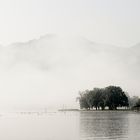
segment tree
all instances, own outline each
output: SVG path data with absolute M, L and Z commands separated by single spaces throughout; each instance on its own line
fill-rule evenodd
M 77 98 L 77 100 L 79 100 L 81 110 L 82 109 L 89 109 L 90 107 L 87 101 L 88 101 L 88 96 L 87 98 L 88 92 L 88 90 L 81 92 L 79 92 L 80 97 Z
M 89 109 L 92 109 L 94 106 L 94 94 L 92 90 L 91 90 L 87 92 L 86 95 L 86 99 L 88 106 L 89 104 Z
M 126 107 L 126 106 L 128 107 L 129 106 L 128 102 L 128 98 L 125 94 L 125 93 L 120 87 L 114 86 L 109 86 L 105 88 L 106 100 L 106 104 L 109 108 L 109 110 L 116 110 L 118 106 L 119 107 L 124 107 L 122 106 Z
M 103 89 L 97 88 L 95 88 L 92 90 L 93 94 L 93 105 L 96 109 L 96 110 L 100 108 L 101 106 L 102 110 L 105 108 L 104 98 L 104 94 Z
M 78 97 L 79 102 L 80 104 L 80 108 L 83 109 L 83 108 L 88 109 L 92 109 L 93 107 L 97 109 L 96 110 L 101 108 L 103 111 L 107 105 L 109 108 L 109 110 L 116 110 L 118 106 L 119 107 L 127 107 L 129 106 L 128 99 L 128 95 L 127 97 L 125 93 L 120 87 L 114 86 L 109 86 L 105 88 L 95 88 L 92 90 L 86 90 L 82 92 L 79 93 L 80 97 Z
M 139 98 L 138 96 L 132 96 L 134 97 L 129 98 L 131 97 L 127 98 L 129 99 L 129 104 L 130 108 L 132 108 L 137 105 L 135 104 L 138 102 Z
M 140 107 L 140 97 L 136 103 L 136 106 L 139 107 Z

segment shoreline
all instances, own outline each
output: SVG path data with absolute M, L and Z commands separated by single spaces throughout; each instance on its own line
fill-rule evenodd
M 132 112 L 140 112 L 139 110 L 125 109 L 109 110 L 105 109 L 107 110 L 87 110 L 73 109 L 60 109 L 57 111 L 64 112 L 129 112 L 127 111 Z

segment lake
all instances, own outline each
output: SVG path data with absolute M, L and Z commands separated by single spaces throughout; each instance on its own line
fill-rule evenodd
M 138 112 L 124 111 L 86 111 L 80 112 L 76 111 L 78 112 L 50 112 L 46 113 L 36 112 L 33 113 L 29 112 L 23 112 L 2 114 L 0 117 L 0 139 L 3 140 L 105 140 L 103 139 L 112 140 L 139 140 L 140 138 L 140 113 Z

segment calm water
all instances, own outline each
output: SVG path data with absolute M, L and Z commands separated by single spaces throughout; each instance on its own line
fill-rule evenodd
M 32 113 L 34 114 L 28 113 L 23 114 L 21 113 L 15 113 L 3 114 L 0 118 L 0 140 L 103 140 L 105 139 L 110 140 L 114 139 L 119 140 L 140 140 L 140 113 L 134 112 L 116 112 L 106 111 L 102 112 L 102 111 L 98 112 L 94 111 L 92 112 L 68 112 L 64 113 L 64 112 L 42 113 Z

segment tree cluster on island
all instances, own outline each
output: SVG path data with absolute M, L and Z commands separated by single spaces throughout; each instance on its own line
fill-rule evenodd
M 101 88 L 95 88 L 92 90 L 87 90 L 80 92 L 79 93 L 79 97 L 77 97 L 77 98 L 79 102 L 81 110 L 82 109 L 87 109 L 89 110 L 95 108 L 97 110 L 102 109 L 103 111 L 106 107 L 107 108 L 110 110 L 117 110 L 118 107 L 121 107 L 128 108 L 140 105 L 140 99 L 136 96 L 135 96 L 131 98 L 130 97 L 127 92 L 123 91 L 121 87 L 117 86 L 107 86 L 109 87 Z

